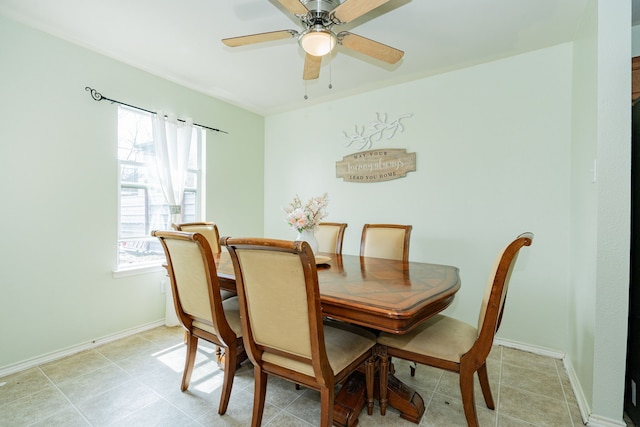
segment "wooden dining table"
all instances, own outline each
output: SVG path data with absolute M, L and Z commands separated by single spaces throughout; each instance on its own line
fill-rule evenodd
M 460 287 L 459 269 L 453 266 L 416 262 L 405 262 L 386 259 L 324 253 L 319 253 L 316 258 L 323 257 L 329 261 L 317 265 L 322 311 L 325 316 L 380 331 L 398 334 L 406 333 L 425 320 L 438 313 L 450 305 Z M 366 402 L 363 375 L 356 374 L 349 378 L 335 397 L 334 416 L 334 425 L 349 427 L 354 426 Z M 390 373 L 387 393 L 388 405 L 398 409 L 404 419 L 419 423 L 425 409 L 424 402 L 420 395 Z M 235 290 L 235 275 L 229 253 L 223 252 L 216 255 L 217 273 L 221 287 L 230 290 Z

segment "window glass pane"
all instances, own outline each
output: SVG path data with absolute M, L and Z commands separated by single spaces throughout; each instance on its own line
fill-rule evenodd
M 197 173 L 191 172 L 187 172 L 187 176 L 186 187 L 185 191 L 188 191 L 188 189 L 193 189 L 197 188 L 198 181 L 199 177 Z
M 121 186 L 120 199 L 120 238 L 129 238 L 147 235 L 148 213 L 148 191 L 144 188 L 133 188 Z
M 153 149 L 153 135 L 151 118 L 150 114 L 139 111 L 135 111 L 124 107 L 120 107 L 118 113 L 118 156 L 119 160 L 126 160 L 143 163 L 148 159 L 144 157 L 149 151 Z
M 182 208 L 183 214 L 183 222 L 192 222 L 196 221 L 196 207 L 197 209 L 196 199 L 197 193 L 193 191 L 185 191 L 184 199 Z
M 119 267 L 125 267 L 139 265 L 162 263 L 165 259 L 165 257 L 161 245 L 157 239 L 152 237 L 136 239 L 123 239 L 119 240 Z

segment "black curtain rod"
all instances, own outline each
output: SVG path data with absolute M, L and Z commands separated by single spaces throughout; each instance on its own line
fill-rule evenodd
M 156 112 L 135 106 L 119 101 L 105 97 L 94 89 L 89 87 L 85 87 L 85 91 L 90 91 L 92 98 L 96 101 L 106 100 L 115 103 L 119 104 L 133 108 L 153 114 L 157 114 Z M 206 126 L 195 123 L 193 125 L 210 130 L 227 134 L 229 133 L 219 129 Z M 185 123 L 185 120 L 181 119 L 176 119 L 179 121 Z

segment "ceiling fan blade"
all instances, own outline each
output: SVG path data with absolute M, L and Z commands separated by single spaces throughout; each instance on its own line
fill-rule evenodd
M 294 30 L 282 30 L 280 31 L 268 32 L 236 37 L 222 39 L 222 41 L 226 46 L 234 47 L 257 43 L 270 41 L 294 37 L 298 35 L 298 32 Z
M 310 80 L 317 79 L 319 76 L 322 57 L 318 56 L 314 56 L 309 54 L 306 54 L 304 66 L 303 76 L 303 80 Z
M 347 48 L 361 53 L 391 64 L 394 64 L 400 60 L 403 56 L 405 52 L 386 45 L 358 35 L 352 33 L 346 32 L 341 32 L 337 35 L 338 41 L 341 45 Z
M 308 11 L 306 7 L 298 0 L 278 0 L 280 4 L 281 4 L 289 11 L 294 14 L 299 15 L 304 15 L 308 13 Z
M 347 0 L 332 10 L 332 15 L 341 23 L 347 23 L 361 16 L 383 4 L 390 0 Z

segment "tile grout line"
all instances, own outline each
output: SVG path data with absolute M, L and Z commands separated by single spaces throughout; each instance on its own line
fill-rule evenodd
M 444 375 L 445 370 L 439 370 L 441 371 L 438 379 L 430 395 L 429 400 L 427 404 L 425 404 L 425 409 L 422 419 L 426 416 L 430 406 L 433 401 L 435 395 L 441 382 Z
M 567 398 L 567 394 L 559 371 L 558 364 L 559 363 L 555 363 L 556 372 L 558 376 L 558 379 L 560 383 L 567 411 L 573 427 L 574 425 L 575 427 L 575 422 L 571 413 L 571 409 L 569 403 L 569 399 Z M 582 422 L 580 425 L 584 425 Z
M 44 371 L 41 366 L 37 366 L 37 369 L 46 377 L 49 382 L 64 398 L 71 406 L 80 416 L 80 417 L 86 421 L 89 426 L 93 426 L 93 425 L 80 410 L 68 397 L 55 383 Z M 63 410 L 59 410 L 56 414 L 61 412 Z M 42 421 L 44 420 L 39 420 Z M 40 421 L 35 421 L 38 422 Z M 36 423 L 31 423 L 34 424 Z

